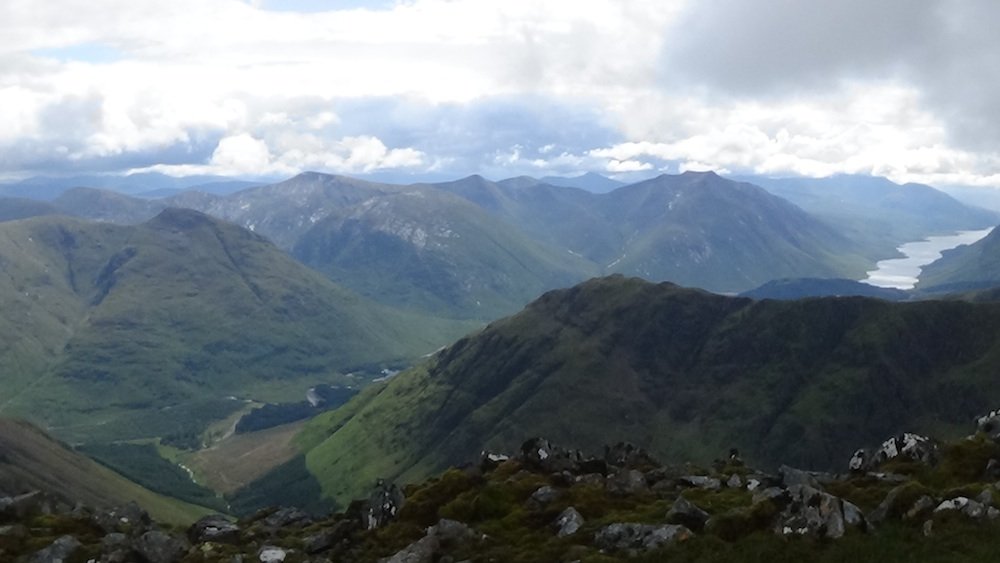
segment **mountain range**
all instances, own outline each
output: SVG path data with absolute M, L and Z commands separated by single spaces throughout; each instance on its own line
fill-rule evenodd
M 308 172 L 278 184 L 250 188 L 225 197 L 193 191 L 153 200 L 88 189 L 67 190 L 44 210 L 122 224 L 140 223 L 169 206 L 195 209 L 242 226 L 264 236 L 291 255 L 335 281 L 377 301 L 417 311 L 461 318 L 488 320 L 514 312 L 542 292 L 608 273 L 622 273 L 725 292 L 746 291 L 778 277 L 861 277 L 878 259 L 892 255 L 897 238 L 851 236 L 751 184 L 731 181 L 711 173 L 664 175 L 598 195 L 576 188 L 555 186 L 527 177 L 494 182 L 475 176 L 449 182 L 401 186 Z M 956 225 L 976 214 L 956 203 Z

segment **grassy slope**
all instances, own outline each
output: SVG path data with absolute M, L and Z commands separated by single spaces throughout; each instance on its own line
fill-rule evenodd
M 936 286 L 945 287 L 973 287 L 1000 283 L 1000 230 L 995 230 L 983 239 L 972 244 L 945 251 L 940 259 L 923 268 L 917 288 L 933 290 Z
M 494 323 L 480 334 L 461 340 L 425 365 L 400 375 L 386 385 L 370 389 L 342 409 L 316 417 L 300 437 L 310 471 L 322 482 L 324 493 L 340 501 L 362 494 L 375 476 L 411 481 L 445 466 L 473 459 L 482 446 L 511 450 L 526 436 L 542 435 L 569 446 L 630 440 L 667 459 L 705 461 L 737 444 L 750 460 L 766 465 L 779 461 L 801 466 L 840 467 L 856 447 L 906 429 L 952 436 L 971 412 L 989 410 L 1000 398 L 1000 382 L 993 376 L 1000 361 L 1000 305 L 957 302 L 892 303 L 862 298 L 813 299 L 783 302 L 728 298 L 639 280 L 616 277 L 594 280 L 569 290 L 548 293 L 519 315 Z
M 43 218 L 0 225 L 0 256 L 6 276 L 0 279 L 0 300 L 6 310 L 0 325 L 3 384 L 8 391 L 0 411 L 24 414 L 57 428 L 60 436 L 77 442 L 160 436 L 185 424 L 225 416 L 234 407 L 224 398 L 252 387 L 262 391 L 279 383 L 301 385 L 328 378 L 332 371 L 413 358 L 429 352 L 469 329 L 471 325 L 395 311 L 372 303 L 340 287 L 298 263 L 256 234 L 194 212 L 169 210 L 139 228 L 98 225 L 62 218 Z
M 134 501 L 147 510 L 154 518 L 168 523 L 182 525 L 190 523 L 212 510 L 157 494 L 134 483 L 105 467 L 69 449 L 26 422 L 0 418 L 0 484 L 6 489 L 18 492 L 35 489 L 48 491 L 93 506 L 119 505 Z

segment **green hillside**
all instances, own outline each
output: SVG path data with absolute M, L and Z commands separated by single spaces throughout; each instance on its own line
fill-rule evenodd
M 309 469 L 328 496 L 340 501 L 356 496 L 377 476 L 409 482 L 475 456 L 483 447 L 510 450 L 526 436 L 542 435 L 568 446 L 629 440 L 665 459 L 703 462 L 737 444 L 749 460 L 766 467 L 781 462 L 804 467 L 839 468 L 857 446 L 906 429 L 952 436 L 972 412 L 984 411 L 1000 400 L 1000 382 L 994 375 L 1000 362 L 1000 303 L 935 302 L 895 303 L 866 298 L 822 298 L 793 301 L 753 301 L 613 276 L 544 295 L 519 314 L 494 323 L 479 334 L 462 339 L 421 366 L 401 374 L 383 386 L 371 387 L 341 409 L 316 417 L 299 437 Z
M 370 302 L 295 261 L 259 235 L 194 211 L 169 209 L 143 225 L 131 227 L 89 223 L 55 216 L 0 224 L 0 258 L 5 274 L 0 280 L 0 299 L 5 313 L 0 320 L 0 382 L 4 389 L 0 413 L 25 415 L 49 427 L 61 437 L 74 442 L 157 437 L 189 440 L 203 429 L 207 420 L 222 418 L 243 404 L 230 396 L 266 400 L 273 395 L 288 396 L 291 389 L 305 390 L 333 374 L 405 362 L 434 350 L 470 329 L 471 325 L 400 312 Z
M 990 234 L 975 243 L 944 251 L 941 258 L 923 268 L 916 289 L 934 291 L 975 289 L 1000 285 L 1000 231 L 995 229 Z
M 122 506 L 133 500 L 158 520 L 173 524 L 188 524 L 212 511 L 207 508 L 182 502 L 153 492 L 130 481 L 111 470 L 69 449 L 29 423 L 0 417 L 0 494 L 18 494 L 34 490 L 39 490 L 54 494 L 73 502 L 79 502 L 96 507 Z

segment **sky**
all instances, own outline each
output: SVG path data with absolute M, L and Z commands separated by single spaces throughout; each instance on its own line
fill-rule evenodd
M 621 178 L 708 169 L 733 174 L 826 176 L 841 173 L 882 175 L 898 182 L 1000 187 L 1000 35 L 993 30 L 1000 17 L 1000 3 L 990 0 L 353 0 L 4 0 L 0 5 L 0 180 L 45 175 L 157 172 L 178 176 L 212 174 L 246 177 L 285 177 L 307 170 L 356 175 L 451 178 L 477 173 L 490 177 L 574 175 L 590 171 Z

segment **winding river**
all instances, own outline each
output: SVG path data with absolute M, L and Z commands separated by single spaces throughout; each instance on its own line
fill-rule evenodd
M 904 289 L 912 289 L 917 282 L 923 266 L 927 265 L 941 257 L 943 251 L 962 245 L 973 243 L 981 239 L 991 232 L 992 228 L 981 230 L 961 231 L 953 235 L 932 236 L 920 241 L 909 242 L 897 247 L 905 258 L 890 259 L 877 262 L 875 270 L 867 272 L 868 277 L 861 281 L 868 284 L 880 287 Z

